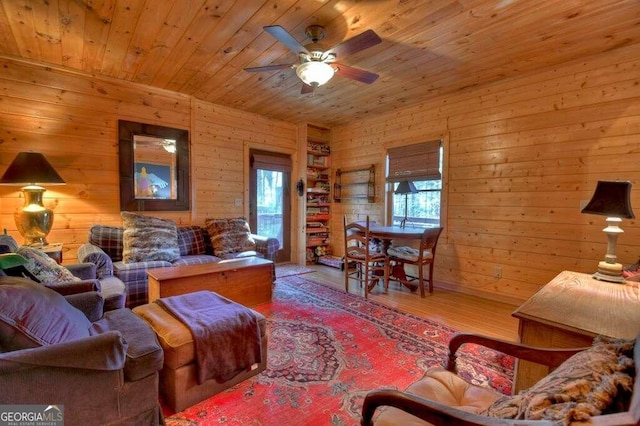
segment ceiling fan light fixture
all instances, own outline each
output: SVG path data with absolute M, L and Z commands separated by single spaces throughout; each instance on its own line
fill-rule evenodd
M 296 73 L 301 80 L 306 84 L 313 87 L 318 87 L 328 82 L 333 76 L 336 70 L 327 63 L 315 61 L 311 61 L 300 64 L 296 69 Z

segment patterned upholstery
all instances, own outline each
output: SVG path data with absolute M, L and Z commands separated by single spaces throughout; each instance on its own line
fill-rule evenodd
M 555 370 L 530 388 L 512 396 L 503 396 L 491 405 L 483 414 L 504 419 L 551 420 L 563 424 L 588 421 L 591 416 L 596 416 L 604 412 L 620 399 L 629 399 L 633 386 L 634 364 L 633 358 L 634 340 L 616 339 L 598 335 L 593 346 L 573 356 L 564 362 Z
M 78 247 L 78 259 L 82 259 L 82 262 L 88 262 L 96 265 L 96 274 L 98 279 L 113 276 L 113 262 L 106 252 L 98 246 L 88 243 Z
M 16 253 L 21 255 L 28 260 L 28 264 L 24 266 L 31 274 L 41 282 L 52 283 L 59 283 L 73 281 L 79 281 L 80 279 L 76 277 L 65 267 L 59 264 L 40 249 L 26 246 L 22 246 L 17 249 Z
M 420 253 L 418 249 L 412 247 L 406 246 L 401 246 L 399 247 L 395 246 L 391 246 L 388 250 L 388 255 L 398 258 L 415 262 L 417 262 L 419 258 Z M 432 258 L 432 252 L 429 250 L 424 250 L 423 255 L 424 259 Z
M 210 237 L 206 228 L 199 226 L 182 226 L 177 228 L 177 240 L 180 254 L 179 258 L 171 262 L 165 261 L 153 261 L 126 263 L 122 262 L 124 228 L 105 225 L 92 225 L 89 234 L 89 242 L 82 245 L 78 250 L 78 259 L 82 262 L 90 262 L 96 264 L 98 277 L 103 279 L 107 277 L 115 276 L 125 283 L 127 294 L 127 307 L 131 308 L 147 302 L 148 296 L 147 270 L 153 268 L 217 262 L 223 258 L 228 259 L 250 256 L 258 256 L 274 261 L 280 247 L 278 239 L 250 234 L 251 239 L 255 241 L 255 245 L 252 250 L 243 252 L 230 252 L 220 256 L 214 256 Z
M 121 227 L 117 227 L 101 225 L 95 225 L 90 228 L 89 235 L 89 243 L 103 250 L 113 262 L 120 261 L 122 260 L 122 256 L 124 236 L 124 229 Z
M 195 255 L 201 255 L 206 254 L 207 245 L 206 245 L 203 227 L 195 226 L 178 227 L 178 243 L 180 252 L 180 256 Z

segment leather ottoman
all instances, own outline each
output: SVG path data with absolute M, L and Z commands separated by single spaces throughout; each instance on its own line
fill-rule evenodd
M 219 382 L 214 379 L 210 379 L 198 385 L 194 341 L 191 332 L 184 324 L 156 303 L 150 303 L 133 308 L 133 311 L 150 325 L 157 335 L 164 352 L 164 364 L 160 374 L 160 393 L 164 396 L 166 404 L 175 412 L 179 412 L 232 386 L 260 373 L 266 368 L 267 352 L 267 339 L 266 318 L 261 314 L 252 310 L 258 320 L 262 341 L 262 363 L 254 364 L 251 369 L 240 373 L 225 382 Z

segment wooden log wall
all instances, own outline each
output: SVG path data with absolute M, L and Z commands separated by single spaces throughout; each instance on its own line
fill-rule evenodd
M 581 204 L 589 200 L 598 180 L 629 180 L 633 183 L 632 204 L 640 218 L 640 49 L 635 45 L 489 86 L 475 89 L 334 129 L 332 136 L 332 164 L 334 168 L 352 168 L 376 163 L 384 171 L 385 150 L 392 146 L 415 143 L 441 137 L 444 141 L 444 189 L 443 234 L 437 251 L 435 275 L 436 285 L 519 304 L 563 270 L 592 273 L 607 250 L 604 216 L 580 214 Z M 344 202 L 334 205 L 333 229 L 341 229 L 342 213 L 357 219 L 369 214 L 373 220 L 384 221 L 387 210 L 383 197 L 374 204 L 363 202 Z M 618 238 L 618 260 L 624 264 L 635 263 L 640 256 L 640 222 L 638 218 L 621 223 L 625 232 Z M 380 173 L 375 194 L 385 194 L 384 175 Z M 334 252 L 342 253 L 341 234 L 334 237 Z M 502 268 L 502 278 L 494 278 L 495 268 Z
M 198 184 L 193 196 L 200 201 L 194 205 L 193 215 L 195 220 L 203 223 L 205 218 L 239 216 L 249 216 L 248 206 L 244 204 L 240 206 L 234 205 L 237 198 L 248 200 L 249 195 L 248 166 L 248 150 L 252 148 L 294 155 L 297 149 L 297 127 L 292 124 L 279 121 L 194 99 L 194 133 L 192 147 L 195 154 L 192 160 L 192 174 Z M 298 159 L 294 158 L 295 168 Z
M 100 79 L 93 76 L 0 57 L 2 91 L 0 95 L 2 110 L 0 117 L 0 170 L 4 171 L 18 152 L 31 150 L 43 153 L 66 182 L 63 186 L 45 186 L 44 203 L 55 211 L 55 220 L 48 241 L 64 243 L 64 263 L 75 263 L 77 247 L 87 241 L 88 230 L 93 223 L 120 226 L 117 121 L 122 119 L 190 130 L 192 173 L 192 211 L 178 212 L 150 212 L 146 214 L 170 218 L 181 224 L 203 224 L 206 217 L 228 217 L 246 214 L 244 192 L 247 171 L 243 169 L 244 147 L 259 143 L 264 148 L 271 145 L 274 150 L 293 152 L 296 147 L 296 127 L 290 124 L 198 101 L 189 96 L 113 79 Z M 13 216 L 15 210 L 22 207 L 24 201 L 19 187 L 0 186 L 0 229 L 5 229 L 21 243 L 23 238 L 17 232 Z M 237 197 L 244 201 L 239 207 L 234 204 Z

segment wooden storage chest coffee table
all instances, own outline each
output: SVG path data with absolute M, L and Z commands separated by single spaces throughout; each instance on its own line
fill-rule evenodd
M 215 263 L 211 263 L 160 268 L 148 270 L 149 303 L 159 298 L 205 290 L 212 291 L 246 306 L 253 306 L 271 301 L 274 267 L 273 262 L 257 257 L 226 260 Z

